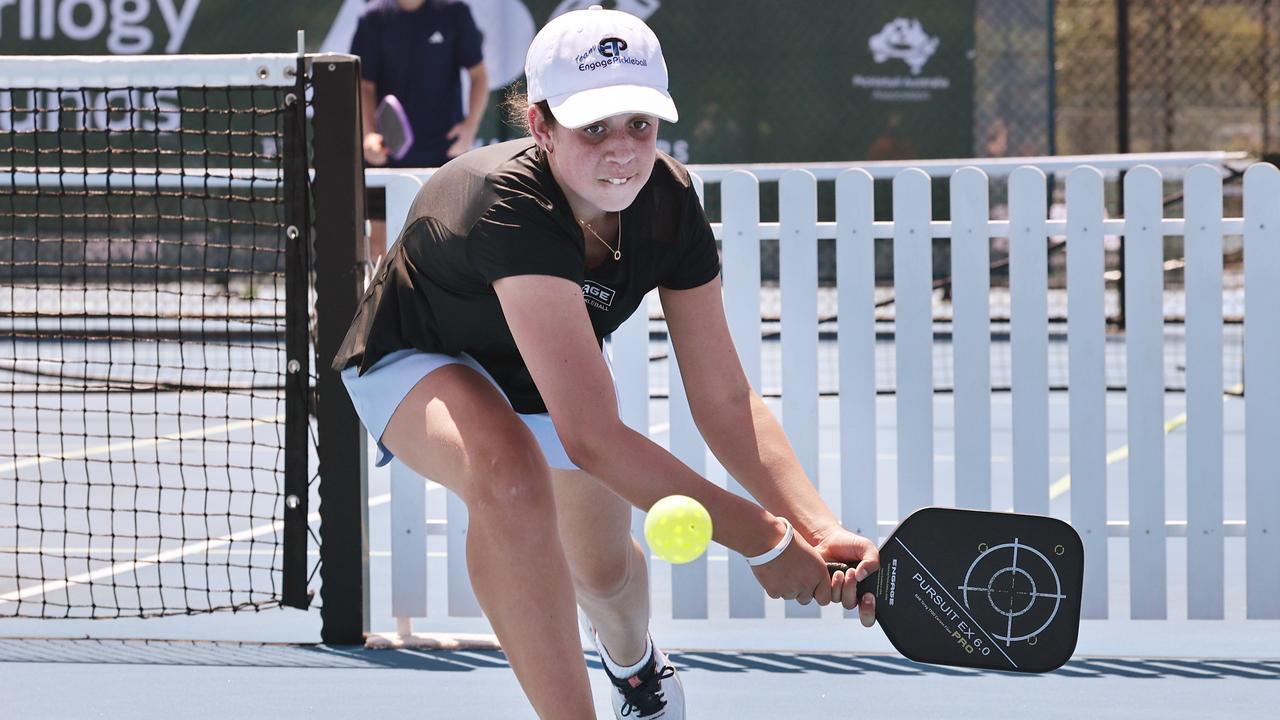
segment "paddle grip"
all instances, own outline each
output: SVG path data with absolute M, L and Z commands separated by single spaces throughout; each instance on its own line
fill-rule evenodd
M 858 601 L 861 602 L 864 595 L 869 592 L 875 594 L 878 571 L 871 573 L 861 581 L 857 583 L 857 593 Z M 829 574 L 833 575 L 839 571 L 849 572 L 854 568 L 844 563 L 832 562 L 828 562 L 827 567 Z

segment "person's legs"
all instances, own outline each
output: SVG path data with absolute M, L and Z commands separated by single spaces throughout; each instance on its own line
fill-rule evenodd
M 611 658 L 620 665 L 631 665 L 641 660 L 646 647 L 649 618 L 649 593 L 646 566 L 641 548 L 631 535 L 631 505 L 584 471 L 552 469 L 551 471 L 561 543 L 567 556 L 579 605 L 590 620 Z
M 612 701 L 615 717 L 661 720 L 685 720 L 685 702 L 682 684 L 673 666 L 657 646 L 649 653 L 649 586 L 643 550 L 630 533 L 631 506 L 586 472 L 552 469 L 552 477 L 561 542 L 569 562 L 579 606 L 590 621 L 596 642 L 615 692 Z
M 370 219 L 370 226 L 371 234 L 368 239 L 367 256 L 371 268 L 375 268 L 381 265 L 387 250 L 386 241 L 386 221 L 382 219 Z
M 573 583 L 557 533 L 556 510 L 549 470 L 535 440 L 496 388 L 476 371 L 463 365 L 447 365 L 426 375 L 401 402 L 381 438 L 384 445 L 412 469 L 457 493 L 468 507 L 467 563 L 473 588 L 527 697 L 541 718 L 595 719 L 590 687 L 578 637 Z
M 386 207 L 385 188 L 379 187 L 367 187 L 365 209 L 368 223 L 369 235 L 364 238 L 364 256 L 370 268 L 377 268 L 383 260 L 387 250 L 386 233 Z

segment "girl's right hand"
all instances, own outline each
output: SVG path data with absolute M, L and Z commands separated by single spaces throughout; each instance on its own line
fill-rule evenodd
M 802 605 L 816 600 L 820 606 L 831 603 L 831 580 L 826 560 L 796 531 L 789 545 L 779 556 L 764 564 L 752 568 L 753 573 L 770 598 L 794 599 Z

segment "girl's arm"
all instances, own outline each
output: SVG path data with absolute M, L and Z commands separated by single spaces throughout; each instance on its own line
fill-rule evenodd
M 688 495 L 700 501 L 712 516 L 715 540 L 744 555 L 757 555 L 769 551 L 784 535 L 785 525 L 766 510 L 707 481 L 648 438 L 625 425 L 619 418 L 612 378 L 602 356 L 583 302 L 581 288 L 569 280 L 550 276 L 526 275 L 503 278 L 494 283 L 507 323 L 545 403 L 570 460 L 637 507 L 647 511 L 659 498 L 674 494 Z

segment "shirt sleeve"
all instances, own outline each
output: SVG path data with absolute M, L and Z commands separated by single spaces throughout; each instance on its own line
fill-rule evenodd
M 377 83 L 380 70 L 380 55 L 378 51 L 379 41 L 378 24 L 372 12 L 367 11 L 359 18 L 352 42 L 350 52 L 360 58 L 361 75 L 364 80 Z
M 464 3 L 458 3 L 458 41 L 456 47 L 458 67 L 469 69 L 483 61 L 483 34 L 475 23 L 469 7 Z
M 516 197 L 495 203 L 479 220 L 468 236 L 467 251 L 472 266 L 490 283 L 504 277 L 523 275 L 545 275 L 565 278 L 581 285 L 585 275 L 585 257 L 581 245 L 531 198 Z
M 662 287 L 675 290 L 691 289 L 702 285 L 717 277 L 720 272 L 720 257 L 712 229 L 706 218 L 703 208 L 694 188 L 690 185 L 685 193 L 680 223 L 680 239 L 676 249 L 676 255 L 661 283 Z

